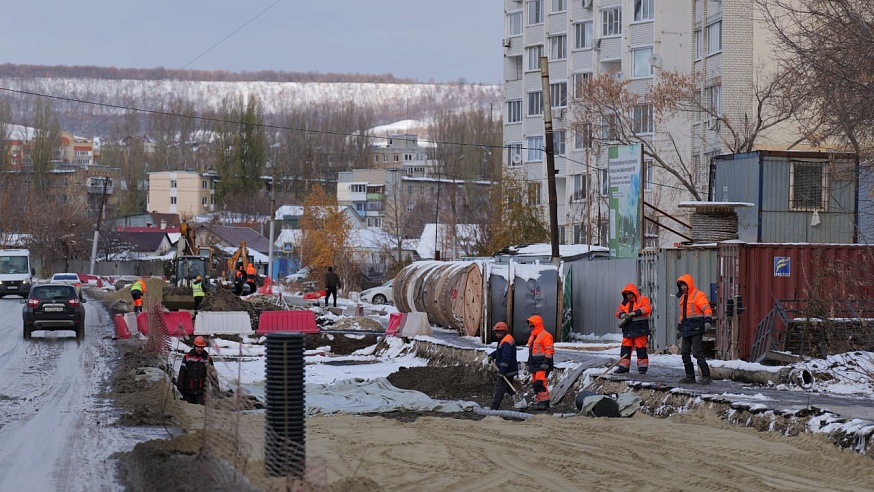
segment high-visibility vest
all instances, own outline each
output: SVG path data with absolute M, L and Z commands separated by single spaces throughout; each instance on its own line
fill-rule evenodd
M 192 283 L 192 289 L 194 298 L 195 297 L 204 297 L 205 295 L 202 284 L 203 283 L 199 281 Z

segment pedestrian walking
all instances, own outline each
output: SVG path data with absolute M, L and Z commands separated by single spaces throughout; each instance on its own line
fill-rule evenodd
M 531 380 L 535 393 L 535 410 L 547 410 L 550 406 L 550 395 L 547 383 L 548 376 L 554 366 L 554 338 L 545 328 L 541 316 L 533 315 L 527 319 L 531 332 L 527 344 L 529 349 L 528 366 L 531 376 Z
M 146 284 L 143 278 L 140 278 L 131 285 L 130 292 L 133 302 L 134 309 L 134 313 L 138 314 L 138 313 L 142 312 L 143 304 L 143 298 L 146 291 Z
M 334 270 L 332 266 L 329 266 L 325 275 L 325 288 L 326 292 L 325 296 L 325 305 L 327 308 L 329 299 L 333 294 L 333 307 L 337 307 L 337 297 L 338 289 L 342 287 L 342 283 L 338 274 Z
M 183 358 L 178 374 L 176 386 L 182 394 L 184 400 L 190 403 L 199 404 L 205 404 L 205 393 L 209 371 L 213 370 L 214 363 L 206 350 L 206 344 L 205 339 L 201 336 L 197 336 L 194 341 L 194 346 Z
M 623 298 L 615 313 L 616 317 L 621 320 L 620 327 L 622 331 L 622 339 L 620 353 L 620 358 L 615 374 L 628 373 L 630 369 L 632 350 L 636 350 L 637 360 L 637 367 L 639 374 L 646 374 L 648 369 L 648 355 L 647 351 L 648 339 L 651 332 L 649 320 L 652 310 L 649 298 L 640 294 L 636 286 L 632 283 L 628 283 L 621 292 Z
M 514 338 L 509 334 L 508 325 L 503 322 L 497 322 L 493 328 L 493 333 L 498 342 L 497 349 L 489 355 L 489 359 L 495 362 L 498 370 L 490 409 L 495 410 L 499 409 L 501 403 L 506 393 L 510 390 L 509 385 L 518 373 L 517 348 Z
M 682 339 L 680 350 L 685 371 L 685 377 L 681 379 L 679 383 L 696 383 L 695 372 L 690 355 L 694 355 L 701 372 L 701 378 L 698 382 L 704 386 L 712 382 L 709 366 L 706 361 L 703 350 L 703 334 L 712 327 L 712 311 L 709 301 L 704 293 L 696 288 L 692 276 L 688 274 L 682 274 L 677 280 L 680 314 L 676 335 L 678 341 Z

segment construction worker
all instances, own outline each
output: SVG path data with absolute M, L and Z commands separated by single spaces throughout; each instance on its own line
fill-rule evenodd
M 246 282 L 249 286 L 249 293 L 254 294 L 256 290 L 256 281 L 257 271 L 252 262 L 249 262 L 246 268 Z
M 133 299 L 134 313 L 138 314 L 138 313 L 142 312 L 143 302 L 143 297 L 146 291 L 146 284 L 143 278 L 140 278 L 131 285 L 130 292 L 132 299 Z
M 204 288 L 203 290 L 202 276 L 198 275 L 192 284 L 192 288 L 194 300 L 194 310 L 196 315 L 204 299 L 205 295 Z
M 234 280 L 234 284 L 236 291 L 238 295 L 243 295 L 243 285 L 245 282 L 245 270 L 243 264 L 239 264 L 237 269 L 235 273 Z
M 532 315 L 527 321 L 531 331 L 527 344 L 529 349 L 528 368 L 531 375 L 531 380 L 535 393 L 535 410 L 547 410 L 550 406 L 550 396 L 547 384 L 547 376 L 554 366 L 554 337 L 545 329 L 541 315 Z
M 703 352 L 703 334 L 712 327 L 712 311 L 709 301 L 704 293 L 696 288 L 692 276 L 688 274 L 682 274 L 677 280 L 680 314 L 676 335 L 677 341 L 682 338 L 680 350 L 685 371 L 685 377 L 681 379 L 679 383 L 696 383 L 695 373 L 690 354 L 694 355 L 701 371 L 702 378 L 698 382 L 704 386 L 712 382 L 710 371 Z
M 176 384 L 177 388 L 182 394 L 184 400 L 190 403 L 199 404 L 204 404 L 208 375 L 214 364 L 211 358 L 205 349 L 206 345 L 205 339 L 201 336 L 197 336 L 194 341 L 194 347 L 184 356 L 180 366 Z
M 490 409 L 495 410 L 499 409 L 501 403 L 506 393 L 510 390 L 508 382 L 511 382 L 518 373 L 518 366 L 516 350 L 516 344 L 514 338 L 509 334 L 508 325 L 503 322 L 497 322 L 492 329 L 494 336 L 498 341 L 497 349 L 489 355 L 490 361 L 494 361 L 498 369 L 498 374 L 496 380 L 493 396 Z
M 622 290 L 623 299 L 614 315 L 621 320 L 622 340 L 620 352 L 620 358 L 615 374 L 629 373 L 632 351 L 632 347 L 637 351 L 637 366 L 639 374 L 646 374 L 648 367 L 647 343 L 650 332 L 649 318 L 652 310 L 650 301 L 648 297 L 640 295 L 638 290 L 633 283 L 628 283 Z
M 332 266 L 329 266 L 325 275 L 325 305 L 327 308 L 329 299 L 333 294 L 333 306 L 337 307 L 337 297 L 338 289 L 342 287 L 342 283 L 338 274 L 334 270 Z

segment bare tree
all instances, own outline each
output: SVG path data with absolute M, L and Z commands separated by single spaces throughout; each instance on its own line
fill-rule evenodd
M 33 188 L 36 196 L 47 196 L 50 184 L 50 173 L 58 156 L 60 145 L 60 128 L 57 116 L 53 114 L 50 102 L 37 97 L 34 107 L 33 124 L 34 132 L 32 141 L 31 160 L 33 175 Z

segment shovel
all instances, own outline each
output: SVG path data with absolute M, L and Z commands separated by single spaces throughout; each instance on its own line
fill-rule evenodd
M 524 396 L 520 394 L 505 375 L 501 373 L 501 376 L 505 381 L 508 386 L 512 392 L 510 393 L 514 401 L 513 406 L 517 409 L 524 409 L 528 407 L 528 403 Z

